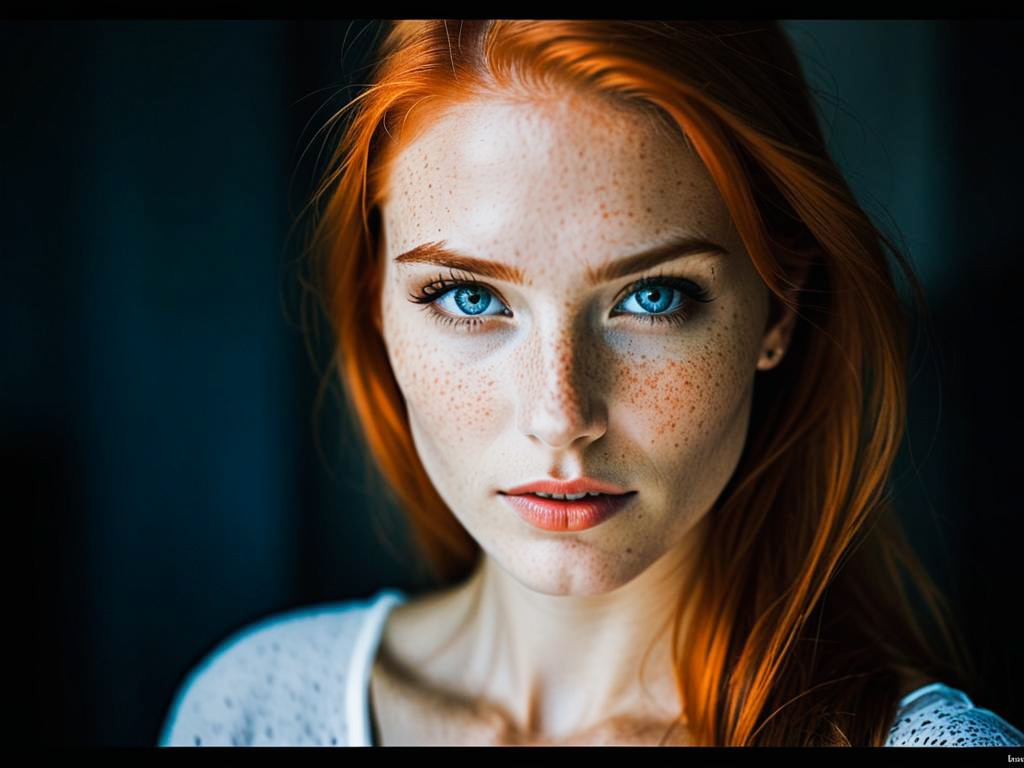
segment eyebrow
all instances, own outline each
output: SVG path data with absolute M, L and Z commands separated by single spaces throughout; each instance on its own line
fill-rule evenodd
M 618 260 L 608 262 L 595 268 L 589 266 L 585 272 L 588 285 L 595 285 L 633 274 L 650 268 L 669 260 L 696 254 L 727 254 L 726 248 L 705 239 L 687 236 L 680 236 L 660 245 Z M 398 264 L 426 263 L 473 273 L 478 275 L 521 285 L 525 282 L 524 275 L 519 268 L 492 261 L 472 257 L 458 252 L 447 247 L 444 240 L 422 244 L 397 256 L 394 260 Z

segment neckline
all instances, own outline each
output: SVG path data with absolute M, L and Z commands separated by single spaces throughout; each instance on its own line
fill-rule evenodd
M 346 722 L 348 746 L 373 746 L 369 687 L 372 668 L 386 620 L 392 608 L 406 600 L 408 596 L 401 589 L 381 589 L 373 598 L 364 603 L 364 610 L 368 611 L 361 626 L 349 661 L 346 696 Z

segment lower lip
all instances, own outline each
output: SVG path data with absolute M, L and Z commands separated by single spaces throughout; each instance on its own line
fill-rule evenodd
M 524 521 L 544 530 L 566 532 L 585 530 L 598 525 L 612 516 L 628 504 L 637 493 L 633 492 L 628 494 L 591 496 L 572 501 L 565 501 L 543 498 L 528 494 L 513 495 L 500 494 L 517 512 Z

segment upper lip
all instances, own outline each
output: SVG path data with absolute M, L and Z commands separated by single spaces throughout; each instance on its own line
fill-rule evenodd
M 545 479 L 517 486 L 502 492 L 511 495 L 518 495 L 530 493 L 565 494 L 575 494 L 593 492 L 615 495 L 621 495 L 630 492 L 613 484 L 586 477 L 583 477 L 568 481 L 561 481 Z

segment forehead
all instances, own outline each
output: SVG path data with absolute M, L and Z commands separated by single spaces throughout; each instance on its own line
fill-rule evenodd
M 679 136 L 673 136 L 646 114 L 614 107 L 590 97 L 569 96 L 554 101 L 524 103 L 483 98 L 449 107 L 425 124 L 420 134 L 397 153 L 390 170 L 387 195 L 382 206 L 390 259 L 425 242 L 443 240 L 451 247 L 510 263 L 548 265 L 557 252 L 559 265 L 569 258 L 589 265 L 656 244 L 680 233 L 720 241 L 728 239 L 731 221 L 708 172 Z

